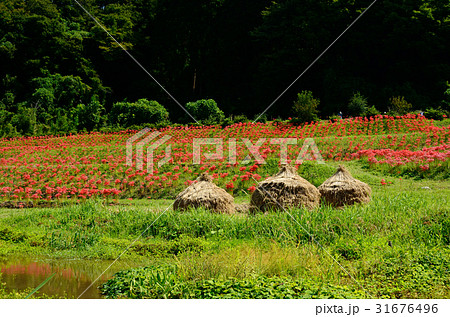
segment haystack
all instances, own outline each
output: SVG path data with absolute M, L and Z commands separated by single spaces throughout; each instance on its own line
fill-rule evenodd
M 189 208 L 193 208 L 202 207 L 211 211 L 219 213 L 227 213 L 229 214 L 234 213 L 235 209 L 233 197 L 224 190 L 215 185 L 212 181 L 212 179 L 208 174 L 204 173 L 198 178 L 198 181 L 187 188 L 176 197 L 174 204 L 174 210 L 185 210 Z
M 294 167 L 287 165 L 283 165 L 277 174 L 261 182 L 252 195 L 251 200 L 251 211 L 254 212 L 258 210 L 265 212 L 265 211 L 274 210 L 283 211 L 283 208 L 298 207 L 314 208 L 318 206 L 320 201 L 320 194 L 316 187 L 298 175 Z
M 321 185 L 318 188 L 325 203 L 335 207 L 341 207 L 345 205 L 350 205 L 358 203 L 368 203 L 370 200 L 371 192 L 371 188 L 365 183 L 353 178 L 349 171 L 344 166 L 340 165 L 336 173 L 328 179 Z

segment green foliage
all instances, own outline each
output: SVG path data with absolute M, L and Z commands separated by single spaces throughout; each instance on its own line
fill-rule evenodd
M 169 118 L 169 113 L 165 108 L 156 101 L 150 101 L 146 99 L 141 99 L 134 103 L 126 102 L 119 102 L 114 104 L 109 114 L 109 120 L 110 124 L 126 128 L 136 125 L 167 122 Z
M 215 279 L 204 281 L 201 283 L 197 284 L 197 289 L 194 290 L 195 298 L 220 299 L 296 299 L 331 298 L 364 298 L 363 292 L 353 291 L 346 287 L 333 286 L 329 284 L 320 284 L 308 281 L 294 279 L 290 277 L 278 277 L 254 276 L 242 279 Z
M 179 280 L 176 273 L 176 267 L 169 267 L 161 269 L 162 268 L 150 267 L 138 268 L 119 272 L 114 275 L 114 278 L 103 284 L 100 288 L 106 298 L 149 298 L 147 299 L 189 298 L 190 288 L 187 283 Z
M 186 104 L 185 109 L 198 121 L 204 124 L 215 124 L 219 123 L 223 121 L 225 117 L 223 112 L 218 106 L 216 102 L 212 99 L 207 100 L 203 99 L 194 102 L 190 102 Z M 193 120 L 190 117 L 186 119 L 190 122 Z
M 447 210 L 438 210 L 432 214 L 425 217 L 420 218 L 416 219 L 412 226 L 412 231 L 417 238 L 417 239 L 426 244 L 432 246 L 440 244 L 450 245 L 450 212 Z
M 209 299 L 276 299 L 309 298 L 364 298 L 363 292 L 351 290 L 347 287 L 334 286 L 330 284 L 319 284 L 309 281 L 297 280 L 290 277 L 271 277 L 256 275 L 240 279 L 233 278 L 225 279 L 214 279 L 194 281 L 184 279 L 177 267 L 147 267 L 127 270 L 116 273 L 114 277 L 100 287 L 106 298 L 120 298 L 175 299 L 186 298 Z
M 443 104 L 447 107 L 448 111 L 450 111 L 450 88 L 449 88 L 444 92 L 445 100 L 443 100 Z M 448 84 L 449 85 L 450 87 L 450 84 Z
M 412 108 L 412 104 L 408 103 L 403 96 L 400 96 L 396 97 L 392 97 L 390 100 L 391 107 L 391 111 L 399 115 L 403 115 L 408 113 Z
M 445 111 L 439 108 L 429 108 L 424 111 L 424 116 L 429 119 L 438 120 L 440 121 L 444 119 L 444 115 L 445 117 L 447 114 Z
M 261 115 L 262 114 L 257 114 L 254 116 L 254 120 L 252 121 L 254 121 L 262 123 L 267 123 L 268 119 L 267 115 L 268 114 L 264 113 Z
M 0 240 L 6 241 L 21 242 L 22 242 L 27 239 L 28 235 L 22 231 L 14 230 L 8 227 L 3 227 L 5 228 L 0 229 Z
M 320 103 L 320 99 L 315 99 L 311 91 L 303 91 L 297 95 L 297 99 L 294 103 L 293 109 L 293 113 L 296 118 L 296 123 L 301 123 L 314 121 L 318 121 L 318 107 Z
M 334 114 L 330 116 L 327 118 L 330 120 L 339 120 L 342 118 L 338 115 Z
M 221 124 L 223 127 L 231 125 L 238 123 L 243 123 L 251 121 L 244 115 L 238 115 L 236 116 L 230 116 L 224 119 Z
M 203 209 L 195 209 L 182 213 L 170 210 L 162 214 L 149 211 L 149 200 L 120 201 L 117 205 L 109 205 L 93 200 L 81 204 L 50 208 L 39 208 L 20 210 L 0 209 L 0 258 L 22 253 L 68 258 L 115 259 L 134 241 L 122 258 L 129 260 L 146 261 L 135 265 L 147 265 L 148 269 L 135 269 L 119 273 L 101 288 L 107 296 L 113 298 L 349 298 L 366 297 L 360 288 L 342 275 L 342 271 L 325 253 L 331 253 L 346 268 L 353 272 L 359 283 L 376 298 L 427 298 L 448 297 L 449 271 L 450 216 L 447 209 L 449 190 L 438 181 L 420 181 L 395 178 L 371 172 L 356 162 L 346 162 L 354 177 L 369 184 L 373 191 L 372 201 L 367 205 L 356 205 L 338 209 L 322 206 L 312 211 L 294 208 L 287 213 L 275 213 L 248 215 L 233 215 L 215 214 Z M 299 174 L 314 184 L 319 184 L 334 173 L 336 165 L 321 165 L 307 161 L 299 167 Z M 165 210 L 171 202 L 165 199 L 150 201 L 150 211 Z M 272 174 L 278 170 L 277 160 L 269 160 L 265 172 Z M 325 249 L 321 249 L 312 242 L 306 228 Z M 380 185 L 381 177 L 394 183 L 386 187 Z M 149 223 L 154 223 L 136 242 L 135 239 L 147 228 Z M 3 294 L 0 285 L 0 298 L 14 295 Z M 420 189 L 424 186 L 430 186 L 432 190 Z
M 366 108 L 365 116 L 368 117 L 373 117 L 380 114 L 380 113 L 373 104 L 372 106 Z
M 448 271 L 450 255 L 448 249 L 430 248 L 426 249 L 420 248 L 414 249 L 410 249 L 394 250 L 390 248 L 384 252 L 382 256 L 378 260 L 371 263 L 371 267 L 364 272 L 367 276 L 367 285 L 375 291 L 378 296 L 382 295 L 386 298 L 404 298 L 405 296 L 415 298 L 426 298 L 426 296 L 420 295 L 431 291 L 437 285 L 445 285 L 449 282 Z
M 87 102 L 94 96 L 100 92 L 94 91 L 90 86 L 84 83 L 82 79 L 78 76 L 68 75 L 70 76 L 64 76 L 58 73 L 52 74 L 46 73 L 44 77 L 37 77 L 32 80 L 33 85 L 36 87 L 32 95 L 32 102 L 39 105 L 52 114 L 54 109 L 58 108 L 69 109 L 74 107 L 81 102 Z
M 18 106 L 17 112 L 11 119 L 10 123 L 16 130 L 19 134 L 24 135 L 34 135 L 34 127 L 36 123 L 36 118 L 34 109 L 28 108 L 23 105 L 23 104 Z
M 321 185 L 325 180 L 332 176 L 335 172 L 335 168 L 326 164 L 319 164 L 314 161 L 305 161 L 298 167 L 298 173 L 304 178 L 317 187 Z
M 450 162 L 443 162 L 437 161 L 426 164 L 426 166 L 410 163 L 394 166 L 387 165 L 381 164 L 372 164 L 365 160 L 360 161 L 368 168 L 374 171 L 378 171 L 384 175 L 392 175 L 398 177 L 405 177 L 419 179 L 450 180 Z M 437 121 L 436 123 L 445 123 L 445 119 L 444 121 Z
M 105 110 L 102 104 L 98 100 L 94 99 L 86 105 L 82 104 L 77 105 L 77 106 L 72 112 L 73 120 L 76 124 L 76 129 L 80 131 L 81 130 L 86 129 L 87 131 L 91 131 L 95 129 L 100 127 L 103 119 L 102 113 L 103 114 Z
M 361 258 L 363 254 L 362 253 L 361 246 L 357 243 L 354 241 L 350 239 L 339 239 L 336 243 L 334 247 L 334 251 L 336 255 L 340 256 L 347 260 L 356 260 Z
M 0 101 L 0 110 L 10 110 L 8 111 L 14 110 L 15 106 L 15 95 L 11 92 L 8 91 L 7 93 L 6 91 L 3 97 Z
M 360 92 L 355 92 L 357 93 L 354 93 L 349 102 L 348 107 L 349 114 L 352 116 L 364 116 L 367 112 L 368 105 L 367 98 L 360 94 Z
M 59 108 L 56 111 L 56 119 L 47 126 L 42 124 L 38 125 L 36 129 L 42 130 L 36 134 L 46 134 L 49 132 L 44 130 L 50 130 L 54 134 L 60 134 L 75 133 L 79 131 L 83 131 L 83 129 L 78 130 L 79 125 L 78 124 L 78 118 L 73 116 L 73 115 L 77 108 L 73 109 L 70 113 L 66 113 L 63 109 Z
M 211 0 L 190 4 L 167 1 L 107 1 L 98 6 L 88 1 L 89 10 L 121 44 L 112 42 L 102 28 L 92 23 L 92 19 L 67 1 L 56 2 L 48 0 L 33 1 L 3 0 L 0 4 L 0 99 L 11 93 L 16 100 L 1 110 L 0 135 L 43 134 L 101 129 L 117 129 L 117 124 L 108 126 L 97 120 L 78 120 L 70 114 L 80 103 L 87 107 L 94 96 L 108 113 L 117 101 L 141 99 L 144 93 L 166 104 L 174 121 L 186 115 L 181 108 L 166 100 L 166 93 L 142 72 L 137 70 L 121 48 L 134 51 L 133 55 L 175 96 L 181 100 L 201 99 L 210 96 L 219 102 L 221 110 L 228 114 L 242 113 L 249 117 L 257 113 L 286 87 L 284 83 L 317 56 L 319 47 L 325 47 L 336 38 L 338 29 L 344 29 L 364 7 L 364 3 L 356 5 L 350 2 L 315 0 L 273 2 L 265 0 L 245 4 L 239 1 Z M 408 1 L 400 3 L 391 0 L 384 3 L 381 8 L 367 19 L 367 27 L 355 32 L 354 36 L 341 39 L 333 54 L 320 62 L 308 76 L 308 89 L 314 91 L 322 100 L 320 112 L 325 117 L 339 112 L 355 89 L 360 89 L 381 111 L 390 96 L 402 95 L 415 105 L 440 105 L 448 112 L 450 101 L 448 93 L 442 103 L 442 83 L 447 81 L 450 68 L 446 54 L 449 50 L 449 9 L 439 1 Z M 36 109 L 36 121 L 30 131 L 11 122 L 12 116 L 20 113 L 17 105 L 23 103 L 29 108 Z M 291 107 L 272 107 L 271 117 L 292 117 Z M 199 118 L 202 124 L 221 124 L 223 116 L 218 113 L 218 117 Z M 317 120 L 313 112 L 307 111 L 311 118 L 295 118 L 294 123 Z M 296 97 L 290 89 L 285 96 L 288 100 Z M 394 65 L 381 73 L 379 65 Z M 398 51 L 418 53 L 398 55 Z M 357 108 L 352 115 L 363 115 Z M 195 121 L 186 116 L 185 123 Z M 392 33 L 392 24 L 399 26 Z
M 280 166 L 280 163 L 278 158 L 270 157 L 266 159 L 266 164 L 264 164 L 260 167 L 262 168 L 260 172 L 258 172 L 262 175 L 272 175 L 276 174 L 279 170 Z

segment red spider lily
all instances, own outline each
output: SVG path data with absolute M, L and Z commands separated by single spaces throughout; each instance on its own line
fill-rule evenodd
M 14 199 L 13 194 L 19 199 L 84 199 L 90 197 L 104 197 L 125 198 L 139 194 L 143 197 L 151 196 L 157 187 L 158 192 L 177 186 L 177 190 L 181 190 L 181 186 L 191 184 L 200 171 L 214 171 L 213 177 L 219 186 L 225 186 L 227 190 L 246 189 L 251 177 L 259 181 L 262 166 L 255 164 L 244 167 L 239 164 L 250 152 L 240 140 L 241 136 L 247 138 L 255 144 L 259 137 L 268 139 L 284 137 L 297 138 L 299 143 L 289 147 L 288 160 L 293 161 L 299 154 L 304 138 L 313 137 L 323 157 L 328 160 L 365 160 L 372 166 L 387 166 L 393 169 L 411 166 L 424 173 L 449 166 L 450 154 L 450 129 L 446 127 L 437 127 L 425 117 L 411 114 L 397 117 L 379 115 L 368 118 L 355 118 L 322 122 L 311 122 L 301 126 L 295 126 L 289 123 L 239 123 L 223 128 L 216 126 L 192 127 L 170 127 L 159 130 L 172 136 L 168 142 L 172 147 L 172 158 L 175 166 L 167 164 L 154 171 L 153 175 L 126 165 L 125 142 L 135 131 L 125 131 L 110 133 L 90 133 L 60 137 L 48 136 L 0 139 L 0 200 Z M 224 153 L 230 150 L 228 139 L 236 139 L 236 162 L 206 159 L 202 152 L 201 165 L 193 165 L 192 142 L 194 138 L 207 138 L 212 136 L 223 139 Z M 279 147 L 273 147 L 267 140 L 258 150 L 264 159 L 278 158 Z M 155 153 L 155 164 L 164 157 L 164 148 Z

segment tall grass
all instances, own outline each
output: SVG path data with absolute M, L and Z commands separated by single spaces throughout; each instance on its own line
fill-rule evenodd
M 99 243 L 99 237 L 123 238 L 128 239 L 139 236 L 151 223 L 156 222 L 144 233 L 143 238 L 160 238 L 168 241 L 184 236 L 223 240 L 236 239 L 251 240 L 255 239 L 272 240 L 285 245 L 297 245 L 311 242 L 310 232 L 322 244 L 331 244 L 337 239 L 344 237 L 348 238 L 382 236 L 403 242 L 416 241 L 427 241 L 427 243 L 443 243 L 448 241 L 449 200 L 447 194 L 438 195 L 424 189 L 417 192 L 407 192 L 387 190 L 381 190 L 376 192 L 371 203 L 365 206 L 351 206 L 341 209 L 335 209 L 325 206 L 313 210 L 293 209 L 286 213 L 275 213 L 250 215 L 242 214 L 230 215 L 213 214 L 203 209 L 195 209 L 185 213 L 176 212 L 171 209 L 165 212 L 161 207 L 158 211 L 140 206 L 104 206 L 101 202 L 89 201 L 84 204 L 64 207 L 59 209 L 28 210 L 21 214 L 0 219 L 0 239 L 7 241 L 27 241 L 34 238 L 41 239 L 49 248 L 84 248 Z

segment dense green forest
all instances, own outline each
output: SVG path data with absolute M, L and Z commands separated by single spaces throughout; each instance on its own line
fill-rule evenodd
M 252 118 L 266 108 L 373 0 L 265 0 L 253 1 L 231 0 L 79 0 L 80 4 L 102 23 L 106 28 L 181 104 L 204 99 L 200 104 L 191 103 L 191 108 L 211 106 L 209 99 L 214 99 L 220 109 L 211 109 L 220 121 L 231 115 L 243 115 Z M 0 0 L 0 136 L 44 134 L 122 128 L 148 123 L 189 122 L 184 112 L 93 20 L 74 0 Z M 395 105 L 413 110 L 437 109 L 447 112 L 450 101 L 450 0 L 380 0 L 281 98 L 269 111 L 268 118 L 296 116 L 294 101 L 308 95 L 319 117 L 327 118 L 340 112 L 351 115 L 355 104 L 361 103 L 368 109 L 374 104 L 379 111 L 389 111 Z

